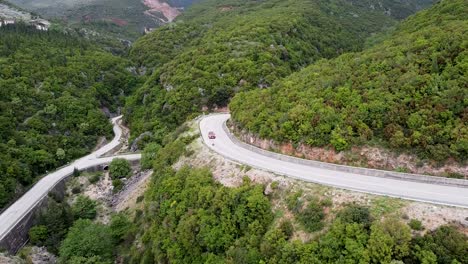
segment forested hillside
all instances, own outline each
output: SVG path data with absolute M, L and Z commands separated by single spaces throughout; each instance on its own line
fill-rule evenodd
M 331 146 L 339 151 L 348 149 L 353 146 L 373 142 L 392 149 L 417 153 L 420 157 L 440 161 L 444 161 L 451 157 L 466 163 L 468 152 L 468 103 L 468 82 L 467 75 L 468 55 L 467 50 L 468 22 L 467 18 L 468 6 L 464 0 L 440 1 L 433 7 L 410 18 L 397 27 L 396 31 L 383 42 L 363 52 L 346 54 L 331 60 L 323 60 L 277 83 L 270 89 L 259 89 L 237 95 L 230 105 L 233 119 L 242 128 L 263 138 L 270 138 L 280 142 L 304 143 L 311 146 Z
M 0 181 L 0 209 L 16 195 L 20 194 L 25 186 L 30 185 L 36 177 L 88 152 L 93 148 L 101 136 L 112 137 L 112 131 L 110 123 L 100 108 L 106 107 L 113 111 L 124 102 L 124 97 L 137 85 L 137 80 L 126 69 L 128 62 L 101 50 L 85 40 L 64 35 L 53 31 L 42 32 L 23 25 L 0 27 Z
M 322 58 L 333 58 L 345 52 L 361 50 L 365 39 L 373 33 L 379 32 L 395 23 L 395 19 L 385 14 L 384 10 L 376 10 L 363 2 L 361 6 L 344 0 L 299 0 L 291 1 L 275 0 L 263 1 L 207 0 L 191 8 L 174 23 L 161 28 L 137 41 L 131 52 L 131 58 L 147 70 L 149 77 L 145 85 L 130 99 L 126 109 L 126 115 L 135 136 L 147 131 L 154 132 L 156 140 L 160 139 L 161 131 L 169 130 L 184 121 L 190 114 L 198 112 L 205 106 L 209 108 L 226 106 L 231 96 L 236 92 L 269 87 L 276 81 Z
M 402 263 L 413 264 L 420 263 L 443 264 L 466 263 L 468 259 L 465 252 L 468 248 L 467 236 L 452 226 L 443 226 L 434 230 L 420 233 L 423 228 L 420 221 L 413 219 L 408 226 L 398 215 L 382 215 L 380 209 L 354 204 L 347 204 L 335 212 L 331 210 L 333 203 L 329 197 L 316 195 L 299 191 L 282 192 L 278 182 L 273 182 L 267 196 L 267 187 L 254 183 L 246 175 L 238 187 L 227 187 L 214 180 L 211 172 L 205 168 L 183 167 L 176 172 L 171 166 L 182 155 L 190 155 L 191 150 L 184 150 L 189 138 L 182 138 L 167 144 L 154 155 L 154 174 L 144 200 L 145 208 L 143 212 L 139 211 L 134 218 L 134 224 L 137 228 L 125 233 L 126 241 L 121 241 L 119 254 L 125 263 L 267 263 L 275 264 L 305 263 Z M 75 241 L 75 250 L 83 248 L 79 242 L 85 239 Z M 129 246 L 134 238 L 133 246 Z

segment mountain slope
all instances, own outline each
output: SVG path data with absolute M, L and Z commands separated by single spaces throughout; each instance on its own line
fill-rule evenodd
M 32 183 L 36 177 L 86 153 L 93 148 L 101 136 L 110 136 L 112 132 L 110 123 L 100 108 L 107 108 L 113 111 L 124 101 L 123 96 L 131 91 L 137 83 L 135 78 L 126 69 L 130 63 L 101 50 L 87 41 L 52 31 L 44 33 L 20 24 L 0 28 L 0 182 L 0 209 L 16 195 L 21 194 L 23 189 Z
M 174 19 L 186 7 L 192 4 L 195 0 L 172 1 L 147 0 L 61 0 L 9 0 L 14 4 L 48 18 L 54 18 L 60 20 L 69 26 L 80 29 L 84 28 L 92 30 L 104 35 L 110 35 L 119 38 L 130 39 L 132 40 L 138 38 L 146 28 L 153 28 L 158 27 Z
M 468 95 L 467 78 L 468 66 L 467 40 L 468 26 L 466 1 L 456 0 L 454 1 L 442 1 L 430 9 L 419 13 L 402 23 L 387 40 L 370 49 L 360 53 L 343 55 L 336 59 L 321 61 L 275 84 L 271 89 L 254 91 L 236 96 L 230 105 L 235 122 L 241 127 L 264 138 L 271 138 L 279 142 L 304 143 L 311 146 L 332 146 L 339 151 L 371 141 L 375 141 L 394 150 L 403 150 L 415 152 L 423 158 L 445 161 L 451 156 L 463 162 L 468 158 L 468 107 L 466 99 Z
M 395 20 L 380 11 L 374 11 L 369 7 L 359 7 L 343 0 L 326 1 L 312 0 L 281 1 L 277 0 L 262 1 L 208 0 L 192 7 L 174 23 L 161 28 L 137 41 L 131 52 L 131 57 L 142 66 L 152 71 L 147 83 L 129 100 L 126 113 L 135 136 L 148 130 L 155 132 L 173 128 L 184 121 L 190 114 L 198 112 L 204 107 L 212 108 L 225 106 L 234 93 L 261 87 L 269 87 L 276 81 L 322 58 L 333 58 L 345 52 L 361 50 L 365 39 L 370 35 L 395 24 Z

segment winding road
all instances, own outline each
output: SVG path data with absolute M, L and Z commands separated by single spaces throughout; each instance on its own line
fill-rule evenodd
M 0 215 L 0 241 L 22 220 L 24 216 L 42 200 L 49 192 L 52 189 L 62 180 L 72 174 L 75 168 L 82 170 L 99 165 L 109 163 L 115 158 L 123 158 L 132 161 L 141 159 L 141 154 L 122 155 L 107 157 L 100 157 L 119 145 L 122 135 L 122 130 L 117 122 L 121 119 L 121 116 L 112 119 L 113 129 L 115 135 L 112 141 L 94 152 L 67 165 L 45 176 L 40 180 L 26 193 L 8 208 Z
M 234 143 L 223 127 L 224 123 L 230 118 L 230 114 L 219 114 L 217 115 L 210 115 L 202 118 L 199 124 L 203 140 L 208 147 L 227 158 L 236 162 L 282 175 L 293 178 L 349 190 L 381 195 L 437 204 L 468 208 L 468 188 L 453 186 L 441 185 L 394 179 L 362 175 L 358 174 L 320 168 L 312 166 L 294 163 L 268 156 L 263 155 L 257 152 L 248 149 L 239 144 Z M 216 139 L 208 139 L 208 131 L 213 131 L 216 135 Z

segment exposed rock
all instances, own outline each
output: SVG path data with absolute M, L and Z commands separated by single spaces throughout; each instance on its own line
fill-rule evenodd
M 130 150 L 133 152 L 137 151 L 139 149 L 138 146 L 138 142 L 142 140 L 143 138 L 147 137 L 151 137 L 152 135 L 152 133 L 148 131 L 146 132 L 145 132 L 141 134 L 133 141 L 131 145 Z
M 450 173 L 454 173 L 468 177 L 468 167 L 458 163 L 453 160 L 449 160 L 442 166 L 429 162 L 424 162 L 415 156 L 407 154 L 397 154 L 385 149 L 371 146 L 357 146 L 345 152 L 338 152 L 331 148 L 319 147 L 313 147 L 303 144 L 294 145 L 290 142 L 282 143 L 278 143 L 273 140 L 267 139 L 262 139 L 255 135 L 238 129 L 231 124 L 230 128 L 241 140 L 250 144 L 266 150 L 275 151 L 287 155 L 313 160 L 331 163 L 378 169 L 404 171 L 410 173 L 445 176 Z
M 33 247 L 31 250 L 30 256 L 32 263 L 37 264 L 53 264 L 57 263 L 57 257 L 51 253 L 47 251 L 48 250 L 44 247 Z

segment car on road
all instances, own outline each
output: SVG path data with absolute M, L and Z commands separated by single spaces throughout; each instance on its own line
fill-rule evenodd
M 208 134 L 208 138 L 211 139 L 216 139 L 216 136 L 214 132 L 212 131 L 211 130 Z

